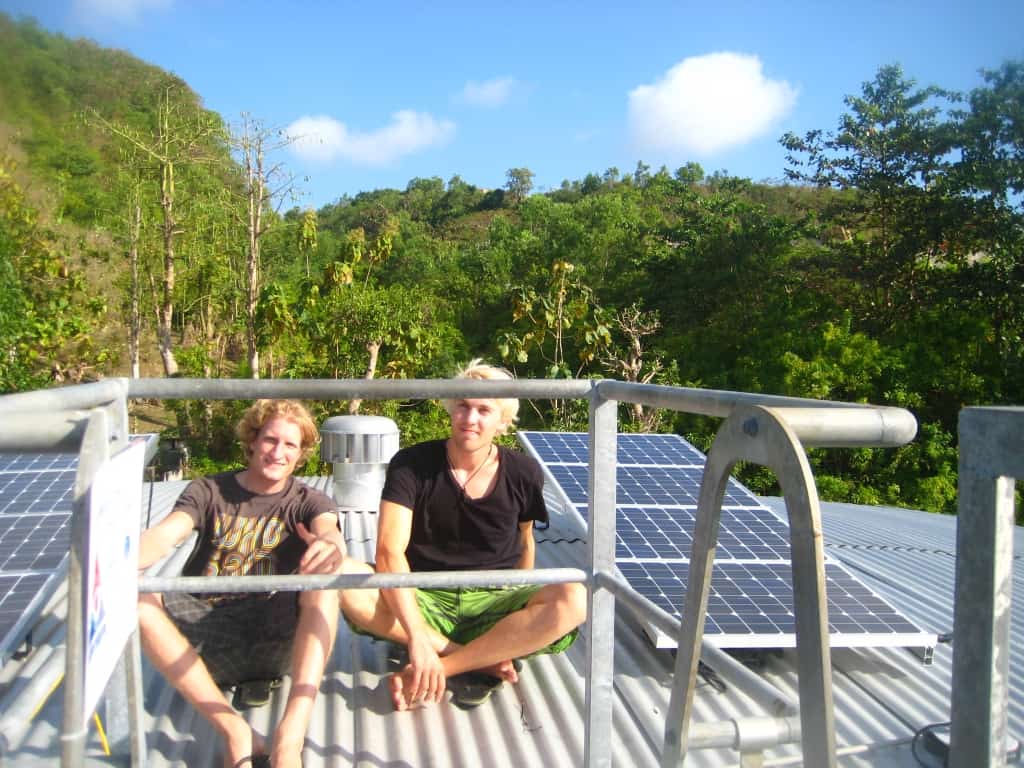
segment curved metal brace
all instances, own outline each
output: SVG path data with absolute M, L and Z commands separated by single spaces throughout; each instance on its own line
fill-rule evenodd
M 731 471 L 737 461 L 748 461 L 772 468 L 780 482 L 789 518 L 803 759 L 806 765 L 836 766 L 835 739 L 820 506 L 811 470 L 799 440 L 774 409 L 760 406 L 738 406 L 721 427 L 709 452 L 702 480 L 673 685 L 666 724 L 661 766 L 679 766 L 685 759 L 695 686 L 723 498 Z

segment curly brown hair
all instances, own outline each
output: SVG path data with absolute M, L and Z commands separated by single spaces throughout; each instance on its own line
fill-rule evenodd
M 278 399 L 261 399 L 255 401 L 245 413 L 236 426 L 235 432 L 241 443 L 246 460 L 251 458 L 251 445 L 255 441 L 266 422 L 275 417 L 281 417 L 294 423 L 299 427 L 301 435 L 301 461 L 307 459 L 320 440 L 319 430 L 305 406 L 298 401 Z

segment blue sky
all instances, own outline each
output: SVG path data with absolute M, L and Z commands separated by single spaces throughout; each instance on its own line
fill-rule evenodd
M 124 50 L 180 76 L 230 123 L 244 112 L 297 138 L 281 158 L 300 181 L 302 206 L 318 207 L 345 195 L 382 187 L 404 188 L 412 177 L 461 178 L 486 189 L 505 185 L 508 168 L 526 167 L 534 173 L 535 190 L 549 189 L 613 167 L 631 173 L 638 161 L 672 170 L 690 161 L 755 180 L 782 180 L 786 160 L 777 139 L 785 132 L 835 128 L 847 94 L 856 94 L 883 64 L 899 63 L 917 83 L 966 91 L 982 83 L 977 71 L 1024 55 L 1024 0 L 913 0 L 709 2 L 486 2 L 278 2 L 217 0 L 0 0 L 0 11 L 36 17 L 45 28 Z

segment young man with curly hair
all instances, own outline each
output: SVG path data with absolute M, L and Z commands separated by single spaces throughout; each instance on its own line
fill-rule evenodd
M 266 761 L 266 745 L 223 695 L 222 685 L 265 686 L 290 671 L 291 685 L 284 713 L 273 735 L 270 756 L 273 766 L 301 766 L 301 753 L 314 702 L 334 642 L 338 618 L 338 595 L 329 589 L 300 592 L 189 594 L 180 592 L 139 595 L 139 629 L 144 652 L 153 665 L 211 724 L 224 741 L 224 764 L 233 768 L 247 768 Z M 197 530 L 199 537 L 182 573 L 187 576 L 217 576 L 291 574 L 334 574 L 342 571 L 346 557 L 334 502 L 324 494 L 293 478 L 293 473 L 318 442 L 318 429 L 303 405 L 289 400 L 256 400 L 235 429 L 248 460 L 245 469 L 212 475 L 189 483 L 169 515 L 140 536 L 140 570 L 150 567 Z

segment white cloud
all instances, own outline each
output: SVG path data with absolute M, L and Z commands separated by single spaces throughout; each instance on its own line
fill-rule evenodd
M 305 116 L 291 123 L 286 129 L 287 135 L 295 139 L 291 147 L 294 152 L 306 160 L 317 162 L 331 162 L 340 158 L 357 165 L 376 166 L 386 165 L 401 157 L 431 146 L 443 145 L 449 141 L 455 132 L 455 124 L 447 120 L 439 120 L 428 114 L 407 110 L 393 113 L 390 124 L 371 132 L 352 131 L 344 123 L 327 116 Z
M 686 59 L 675 65 L 656 83 L 638 86 L 629 93 L 629 120 L 632 136 L 639 148 L 691 152 L 704 155 L 745 143 L 765 133 L 794 106 L 798 91 L 785 81 L 770 80 L 763 75 L 761 60 L 757 56 L 726 52 L 721 52 Z
M 96 21 L 102 19 L 106 19 L 124 23 L 133 22 L 137 19 L 140 13 L 146 10 L 168 8 L 173 0 L 73 0 L 72 6 L 73 12 L 79 18 Z
M 510 77 L 502 77 L 479 83 L 475 81 L 468 81 L 462 91 L 461 96 L 464 101 L 473 105 L 491 108 L 501 106 L 508 102 L 518 85 L 518 81 Z

